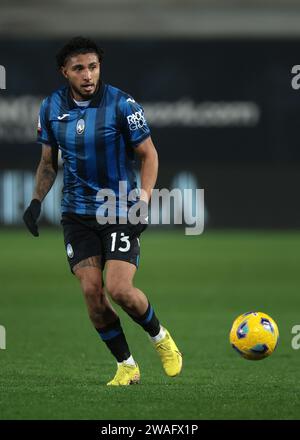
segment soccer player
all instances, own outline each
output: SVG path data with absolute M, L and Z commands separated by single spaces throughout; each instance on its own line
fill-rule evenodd
M 109 301 L 108 296 L 116 303 L 138 324 L 147 332 L 161 360 L 165 373 L 172 377 L 180 373 L 182 366 L 182 356 L 170 334 L 160 323 L 146 295 L 132 284 L 139 262 L 140 246 L 139 237 L 147 225 L 143 216 L 138 224 L 129 221 L 128 210 L 136 203 L 148 204 L 157 178 L 158 158 L 142 108 L 130 95 L 100 80 L 100 69 L 104 52 L 92 40 L 81 37 L 74 37 L 57 54 L 58 67 L 68 84 L 54 92 L 43 101 L 40 110 L 37 141 L 42 144 L 42 155 L 36 174 L 36 182 L 32 200 L 23 217 L 25 224 L 34 236 L 39 236 L 37 223 L 41 210 L 41 204 L 54 183 L 58 167 L 58 149 L 62 154 L 64 174 L 64 184 L 62 202 L 62 223 L 67 256 L 71 271 L 79 280 L 92 324 L 117 361 L 117 371 L 114 377 L 107 385 L 126 385 L 138 383 L 140 379 L 140 370 L 129 349 L 118 315 Z M 106 214 L 100 210 L 104 206 L 104 199 L 96 195 L 101 190 L 110 190 L 115 194 L 116 221 L 105 224 L 100 221 Z M 141 197 L 128 201 L 128 194 L 138 188 L 133 168 L 135 152 L 141 158 Z M 126 206 L 124 206 L 124 194 L 120 194 L 120 181 L 125 189 Z M 106 269 L 105 288 L 103 280 L 104 265 Z M 140 212 L 144 211 L 141 204 Z

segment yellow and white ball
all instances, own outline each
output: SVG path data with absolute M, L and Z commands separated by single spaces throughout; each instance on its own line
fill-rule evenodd
M 233 348 L 244 358 L 250 360 L 260 360 L 270 356 L 277 347 L 279 336 L 278 328 L 276 322 L 267 314 L 260 312 L 248 312 L 237 317 L 233 323 L 230 333 L 230 342 Z

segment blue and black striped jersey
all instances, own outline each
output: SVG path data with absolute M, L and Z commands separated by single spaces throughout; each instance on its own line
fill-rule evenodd
M 95 215 L 98 208 L 102 202 L 96 200 L 96 195 L 100 189 L 112 189 L 116 196 L 116 205 L 119 209 L 119 181 L 127 182 L 127 194 L 137 187 L 136 177 L 134 171 L 134 147 L 151 135 L 147 124 L 142 107 L 128 94 L 110 85 L 101 83 L 98 91 L 86 108 L 78 107 L 71 97 L 69 86 L 59 89 L 43 100 L 40 111 L 37 142 L 60 148 L 62 154 L 64 173 L 64 185 L 62 203 L 62 212 L 67 212 L 90 215 Z M 128 201 L 128 206 L 133 203 Z

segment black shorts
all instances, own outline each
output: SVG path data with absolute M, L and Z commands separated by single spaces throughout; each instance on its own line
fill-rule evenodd
M 63 213 L 61 223 L 63 227 L 65 247 L 69 264 L 73 273 L 73 267 L 81 261 L 93 256 L 100 256 L 101 265 L 103 270 L 106 260 L 122 260 L 134 264 L 137 268 L 139 264 L 140 252 L 139 234 L 137 234 L 137 227 L 129 223 L 124 225 L 120 224 L 115 224 L 100 225 L 97 221 L 95 217 L 70 213 Z

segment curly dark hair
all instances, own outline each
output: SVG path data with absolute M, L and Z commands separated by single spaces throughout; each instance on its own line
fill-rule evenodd
M 57 65 L 59 69 L 64 66 L 68 58 L 75 55 L 82 54 L 90 53 L 94 53 L 98 55 L 99 61 L 102 61 L 104 52 L 102 48 L 99 48 L 95 42 L 89 38 L 85 38 L 81 36 L 78 36 L 73 38 L 64 45 L 59 51 L 56 56 Z

